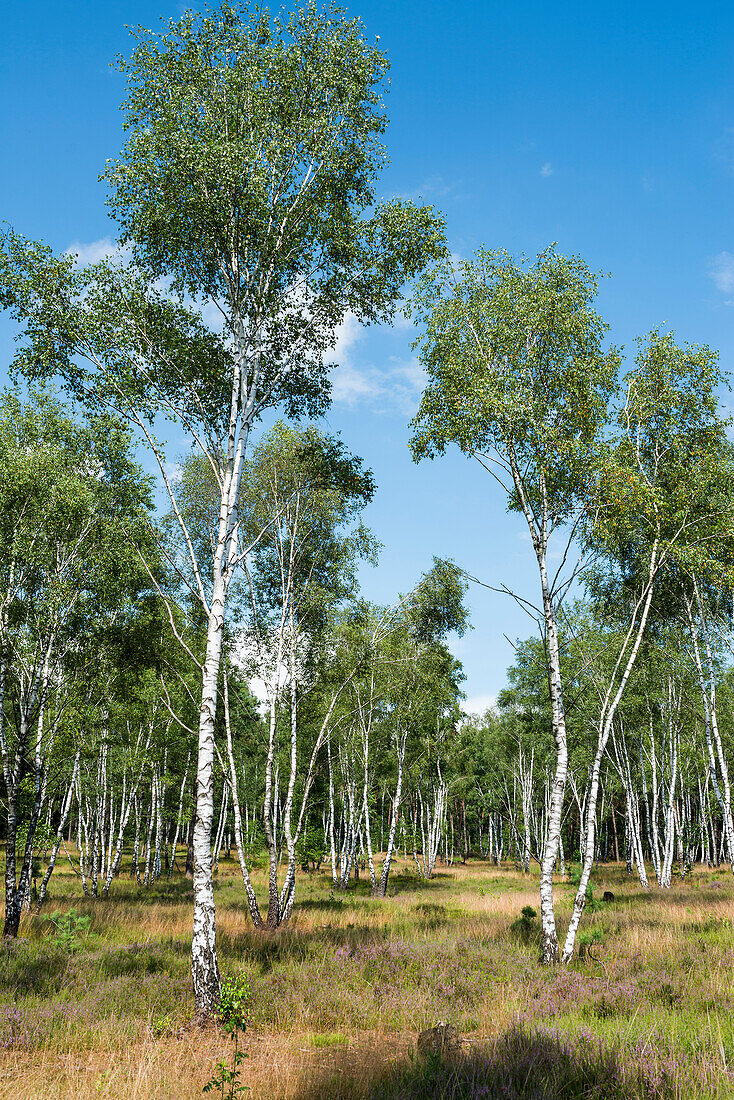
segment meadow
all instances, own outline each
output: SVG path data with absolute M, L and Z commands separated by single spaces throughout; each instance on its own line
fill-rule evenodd
M 668 889 L 643 891 L 622 865 L 600 866 L 594 879 L 595 898 L 584 919 L 583 958 L 557 971 L 539 964 L 538 922 L 525 907 L 537 908 L 537 877 L 477 861 L 441 868 L 429 882 L 420 881 L 409 864 L 398 863 L 387 900 L 372 899 L 364 878 L 345 892 L 333 891 L 329 870 L 300 876 L 298 901 L 289 927 L 272 934 L 252 931 L 235 861 L 222 861 L 216 881 L 218 948 L 223 977 L 248 994 L 241 1080 L 254 1100 L 378 1097 L 383 1100 L 424 1097 L 643 1098 L 734 1096 L 734 881 L 724 870 L 697 869 Z M 232 1039 L 215 1027 L 205 1031 L 193 1027 L 189 964 L 192 888 L 182 875 L 144 890 L 123 874 L 116 880 L 110 900 L 82 900 L 76 878 L 59 866 L 44 913 L 24 916 L 19 939 L 0 948 L 0 1095 L 23 1100 L 105 1097 L 117 1100 L 190 1100 L 201 1095 L 220 1058 L 231 1058 Z M 462 1051 L 445 1059 L 416 1055 L 417 1035 L 440 1021 L 459 1029 Z M 556 888 L 561 928 L 570 913 L 573 886 L 559 879 Z M 614 901 L 600 902 L 603 890 L 613 891 Z

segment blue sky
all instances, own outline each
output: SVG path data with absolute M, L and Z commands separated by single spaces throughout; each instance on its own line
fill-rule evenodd
M 480 244 L 532 255 L 554 240 L 563 252 L 580 252 L 593 268 L 613 274 L 602 285 L 599 302 L 614 341 L 633 353 L 635 337 L 665 322 L 683 339 L 718 347 L 728 369 L 734 357 L 734 6 L 723 3 L 446 3 L 366 0 L 347 7 L 362 18 L 392 59 L 387 142 L 392 162 L 382 179 L 382 194 L 421 197 L 445 212 L 452 250 L 466 257 Z M 92 255 L 115 229 L 107 219 L 99 174 L 121 146 L 121 77 L 108 67 L 113 56 L 130 48 L 125 24 L 157 26 L 159 18 L 179 17 L 184 5 L 142 0 L 55 0 L 6 8 L 0 54 L 0 144 L 5 160 L 0 182 L 0 216 L 26 235 L 42 238 L 60 251 L 76 244 Z M 448 556 L 492 585 L 505 583 L 532 597 L 537 589 L 531 547 L 518 517 L 505 515 L 503 502 L 486 474 L 456 454 L 415 467 L 405 446 L 421 383 L 407 324 L 388 331 L 363 331 L 348 322 L 340 335 L 334 404 L 326 421 L 375 470 L 379 491 L 366 519 L 384 545 L 379 569 L 364 572 L 364 591 L 380 602 L 408 589 L 436 555 Z M 469 704 L 477 709 L 499 690 L 512 655 L 510 640 L 527 634 L 531 625 L 510 599 L 475 587 L 470 593 L 474 630 L 453 647 L 465 664 Z M 6 363 L 13 352 L 11 326 L 0 318 L 0 350 Z

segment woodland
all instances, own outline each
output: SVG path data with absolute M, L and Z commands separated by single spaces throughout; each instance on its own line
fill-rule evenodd
M 598 274 L 552 245 L 531 260 L 491 246 L 457 260 L 439 210 L 403 199 L 380 201 L 387 57 L 340 8 L 312 5 L 282 15 L 226 3 L 149 31 L 138 29 L 120 68 L 126 79 L 125 146 L 103 175 L 120 248 L 87 266 L 7 225 L 0 236 L 0 300 L 19 333 L 11 387 L 0 397 L 0 807 L 5 900 L 0 965 L 0 1094 L 21 1097 L 499 1097 L 729 1097 L 733 1095 L 734 825 L 729 765 L 734 759 L 734 459 L 725 374 L 716 351 L 656 327 L 626 356 L 598 310 Z M 487 506 L 516 513 L 526 526 L 536 594 L 532 601 L 495 577 L 491 585 L 526 610 L 528 625 L 496 703 L 481 715 L 464 711 L 464 671 L 451 646 L 470 626 L 474 578 L 456 561 L 440 559 L 382 606 L 361 594 L 359 572 L 381 549 L 362 514 L 381 488 L 348 441 L 322 428 L 337 330 L 347 313 L 367 326 L 409 317 L 426 384 L 410 429 L 413 460 L 438 462 L 451 447 L 484 469 Z M 188 452 L 170 454 L 169 424 L 186 434 Z

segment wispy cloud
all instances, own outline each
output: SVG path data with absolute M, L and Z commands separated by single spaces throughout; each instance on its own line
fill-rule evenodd
M 221 334 L 224 322 L 223 314 L 219 308 L 213 301 L 207 300 L 200 307 L 201 317 L 205 325 L 214 332 Z
M 710 276 L 718 290 L 726 294 L 731 294 L 734 290 L 734 254 L 730 253 L 726 251 L 722 251 L 710 260 L 708 270 Z
M 365 400 L 376 397 L 380 391 L 375 379 L 370 378 L 367 372 L 354 364 L 352 354 L 354 347 L 363 335 L 363 330 L 356 317 L 348 312 L 338 327 L 334 348 L 328 355 L 328 359 L 337 364 L 331 376 L 332 388 L 332 399 L 335 403 L 351 407 Z
M 464 198 L 461 180 L 447 180 L 439 175 L 433 175 L 423 179 L 419 185 L 409 191 L 402 193 L 404 199 L 414 202 L 426 201 L 430 203 L 445 199 L 449 196 L 453 199 Z
M 347 312 L 336 331 L 336 340 L 332 354 L 335 361 L 341 363 L 348 359 L 355 344 L 359 341 L 363 334 L 363 328 L 353 313 Z
M 341 362 L 332 375 L 332 399 L 334 403 L 343 405 L 352 408 L 358 404 L 375 400 L 384 393 L 384 389 L 375 372 L 364 369 L 358 369 L 348 362 Z
M 543 178 L 547 178 L 554 174 L 554 170 L 550 162 L 546 162 L 540 169 L 540 176 Z
M 373 411 L 385 412 L 396 411 L 412 416 L 417 409 L 420 396 L 425 384 L 425 376 L 417 358 L 402 359 L 395 356 L 389 357 L 383 366 L 356 361 L 354 352 L 365 331 L 353 315 L 347 314 L 337 331 L 337 338 L 333 352 L 329 353 L 329 358 L 338 365 L 332 373 L 332 399 L 335 404 L 353 408 L 359 405 L 372 407 Z
M 454 184 L 448 182 L 438 174 L 427 178 L 417 190 L 418 194 L 428 197 L 437 198 L 441 198 L 451 193 L 454 189 Z
M 65 251 L 66 255 L 76 256 L 79 265 L 84 266 L 102 261 L 106 259 L 115 258 L 127 262 L 130 256 L 129 249 L 121 247 L 108 236 L 94 241 L 85 243 L 74 240 Z
M 466 701 L 462 709 L 467 713 L 481 716 L 489 709 L 495 706 L 497 701 L 496 695 L 488 694 L 480 694 L 478 695 L 469 697 Z
M 163 465 L 166 478 L 168 479 L 169 483 L 177 482 L 181 475 L 183 468 L 180 461 L 166 460 Z

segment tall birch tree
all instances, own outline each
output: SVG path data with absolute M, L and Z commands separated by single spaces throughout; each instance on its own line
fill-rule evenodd
M 225 611 L 231 578 L 243 555 L 237 506 L 250 428 L 265 409 L 283 402 L 290 413 L 321 410 L 328 399 L 328 350 L 347 311 L 365 323 L 389 320 L 404 283 L 443 249 L 443 226 L 432 210 L 404 202 L 378 203 L 373 186 L 386 157 L 381 138 L 386 126 L 382 97 L 387 62 L 357 20 L 346 18 L 341 9 L 309 5 L 282 19 L 246 6 L 227 4 L 203 15 L 188 13 L 158 33 L 137 29 L 132 57 L 119 63 L 129 83 L 124 109 L 128 139 L 119 159 L 107 165 L 111 209 L 134 263 L 125 269 L 104 263 L 80 274 L 69 260 L 57 260 L 43 247 L 7 234 L 3 251 L 3 299 L 25 322 L 31 349 L 20 361 L 29 371 L 62 372 L 80 393 L 111 401 L 134 421 L 154 451 L 164 483 L 169 487 L 165 457 L 154 436 L 153 417 L 163 411 L 190 432 L 212 468 L 219 490 L 217 533 L 212 558 L 200 562 L 189 544 L 195 581 L 207 625 L 198 733 L 192 969 L 196 1014 L 202 1019 L 216 1010 L 220 996 L 212 873 L 214 729 Z M 212 337 L 193 302 L 221 321 L 222 339 Z M 172 303 L 172 292 L 189 304 Z
M 619 437 L 599 480 L 600 498 L 594 511 L 590 537 L 598 542 L 629 609 L 615 649 L 615 660 L 608 677 L 596 680 L 599 699 L 595 753 L 590 771 L 584 826 L 585 836 L 582 872 L 563 951 L 563 962 L 571 959 L 594 860 L 597 804 L 602 763 L 618 710 L 638 656 L 658 587 L 673 588 L 679 571 L 707 556 L 712 538 L 731 525 L 731 502 L 717 490 L 726 469 L 722 444 L 724 426 L 719 417 L 716 390 L 721 381 L 716 355 L 707 347 L 678 347 L 672 335 L 655 331 L 641 345 L 634 367 L 627 377 L 623 401 L 618 411 Z
M 537 609 L 521 596 L 521 603 L 537 615 L 546 646 L 556 762 L 541 862 L 540 897 L 544 962 L 557 962 L 559 955 L 553 900 L 552 876 L 559 850 L 562 809 L 568 769 L 568 752 L 558 626 L 559 610 L 579 568 L 571 546 L 584 516 L 597 466 L 597 455 L 620 357 L 602 346 L 607 327 L 593 306 L 598 281 L 580 257 L 565 258 L 551 249 L 540 254 L 534 264 L 514 260 L 507 252 L 481 249 L 473 260 L 439 264 L 421 279 L 412 307 L 421 332 L 416 344 L 429 381 L 414 422 L 412 449 L 416 460 L 441 454 L 452 443 L 484 466 L 505 493 L 508 509 L 522 513 L 527 523 L 539 571 L 541 602 Z M 549 565 L 549 545 L 554 534 L 559 543 L 561 567 L 554 572 Z

